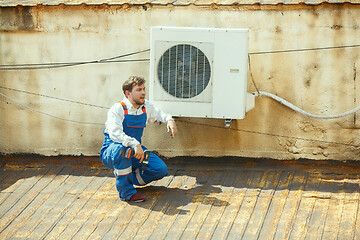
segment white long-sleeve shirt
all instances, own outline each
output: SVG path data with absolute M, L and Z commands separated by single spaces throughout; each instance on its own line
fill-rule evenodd
M 120 143 L 126 147 L 130 147 L 135 148 L 139 143 L 136 139 L 125 134 L 123 130 L 124 111 L 122 106 L 118 101 L 110 108 L 107 114 L 107 120 L 105 124 L 105 133 L 108 133 L 112 141 Z M 167 123 L 173 117 L 170 115 L 165 113 L 159 109 L 154 107 L 147 99 L 144 104 L 146 109 L 147 117 L 147 123 L 152 122 L 160 122 Z M 129 115 L 139 115 L 143 114 L 142 107 L 141 105 L 137 110 L 125 96 L 123 101 L 127 107 Z

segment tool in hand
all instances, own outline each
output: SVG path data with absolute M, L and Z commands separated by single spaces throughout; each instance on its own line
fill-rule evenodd
M 142 162 L 142 169 L 140 170 L 145 171 L 149 161 L 150 151 L 146 150 L 144 152 L 144 158 Z M 124 157 L 129 159 L 133 157 L 134 157 L 135 153 L 134 149 L 130 148 L 129 148 L 122 154 L 120 154 Z

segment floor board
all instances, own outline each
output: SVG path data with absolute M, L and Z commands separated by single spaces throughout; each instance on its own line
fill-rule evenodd
M 146 195 L 146 201 L 141 203 L 131 203 L 120 201 L 115 186 L 115 179 L 111 170 L 105 168 L 95 158 L 81 159 L 77 157 L 68 157 L 64 159 L 60 157 L 20 157 L 14 158 L 3 156 L 0 161 L 0 239 L 167 239 L 327 239 L 351 239 L 360 240 L 360 162 L 319 162 L 307 160 L 287 161 L 218 158 L 175 158 L 166 160 L 169 170 L 169 176 L 137 189 Z

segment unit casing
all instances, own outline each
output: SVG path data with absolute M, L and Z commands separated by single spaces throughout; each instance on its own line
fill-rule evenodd
M 187 27 L 152 27 L 151 34 L 150 67 L 149 100 L 162 110 L 175 116 L 219 118 L 230 119 L 243 119 L 247 111 L 254 107 L 254 97 L 247 92 L 248 37 L 249 31 L 245 29 L 191 28 Z

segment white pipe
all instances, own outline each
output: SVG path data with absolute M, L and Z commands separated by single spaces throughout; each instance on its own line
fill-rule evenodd
M 254 92 L 253 94 L 257 96 L 266 96 L 271 98 L 292 109 L 304 115 L 314 118 L 328 119 L 335 118 L 343 117 L 344 116 L 355 112 L 359 110 L 360 110 L 360 106 L 357 107 L 353 109 L 340 114 L 332 115 L 326 115 L 328 116 L 321 115 L 317 115 L 309 113 L 299 108 L 293 104 L 271 93 L 260 91 L 258 92 Z

